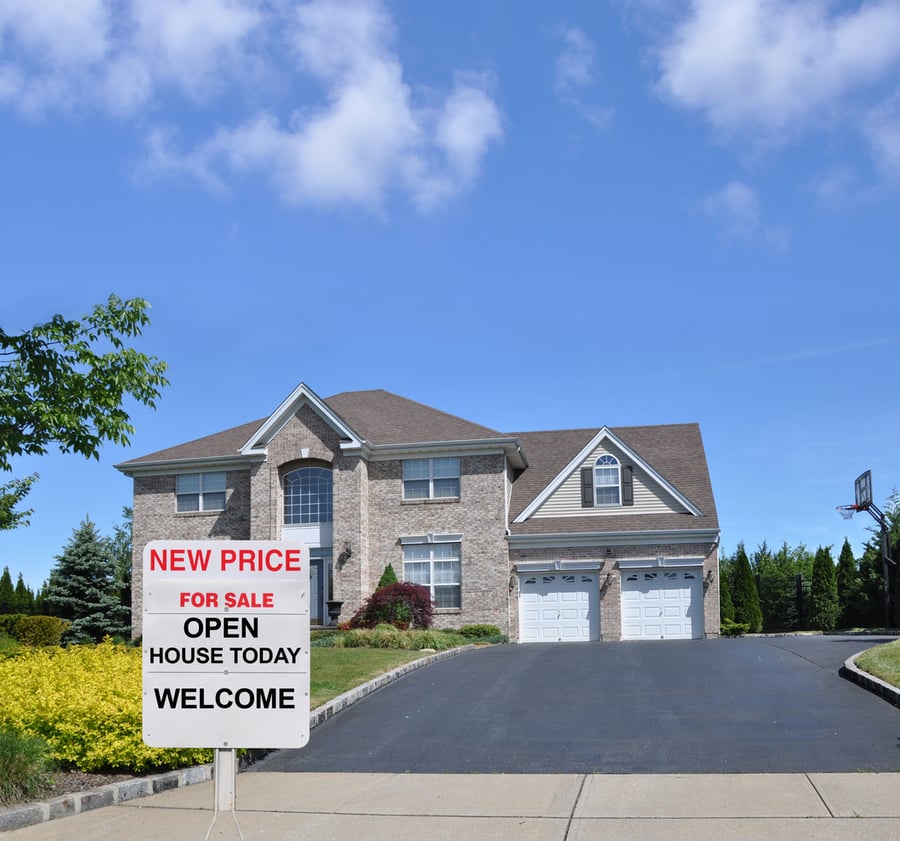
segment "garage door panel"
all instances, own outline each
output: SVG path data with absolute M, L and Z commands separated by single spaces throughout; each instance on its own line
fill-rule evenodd
M 624 639 L 684 639 L 697 638 L 702 635 L 702 592 L 698 572 L 692 570 L 665 570 L 661 573 L 644 571 L 624 572 L 622 580 L 622 613 L 623 617 L 622 634 Z
M 566 574 L 561 573 L 532 576 L 520 575 L 520 642 L 581 641 L 599 639 L 599 587 L 596 574 Z M 536 602 L 538 610 L 532 609 Z

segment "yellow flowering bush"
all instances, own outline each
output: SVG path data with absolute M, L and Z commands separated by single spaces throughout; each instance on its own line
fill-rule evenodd
M 179 767 L 211 761 L 212 751 L 197 749 L 151 748 L 142 742 L 141 651 L 106 641 L 97 645 L 62 648 L 28 649 L 18 656 L 0 662 L 0 728 L 42 737 L 49 745 L 52 757 L 64 766 L 84 771 L 121 770 L 136 772 Z

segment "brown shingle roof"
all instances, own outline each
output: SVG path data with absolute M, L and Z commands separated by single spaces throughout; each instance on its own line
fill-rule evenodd
M 122 466 L 134 465 L 190 459 L 214 458 L 236 456 L 241 448 L 262 425 L 267 418 L 263 418 L 210 435 L 168 448 L 124 462 Z
M 373 444 L 380 445 L 450 441 L 477 440 L 504 437 L 497 431 L 383 390 L 343 392 L 325 399 L 325 403 L 347 422 L 350 427 L 364 439 Z
M 717 516 L 702 439 L 698 424 L 676 424 L 651 426 L 610 428 L 611 432 L 702 511 L 702 517 L 680 514 L 620 514 L 613 517 L 601 515 L 586 517 L 532 518 L 523 523 L 512 522 L 553 480 L 600 429 L 563 430 L 517 433 L 530 466 L 514 481 L 510 512 L 510 528 L 513 534 L 533 534 L 604 531 L 657 530 L 692 528 L 718 528 Z

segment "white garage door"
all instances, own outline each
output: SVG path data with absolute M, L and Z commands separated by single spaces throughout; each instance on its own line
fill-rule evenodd
M 519 581 L 520 642 L 587 641 L 599 639 L 599 589 L 596 573 L 540 573 L 520 576 Z
M 702 602 L 701 569 L 623 570 L 622 575 L 622 639 L 692 639 L 702 637 Z

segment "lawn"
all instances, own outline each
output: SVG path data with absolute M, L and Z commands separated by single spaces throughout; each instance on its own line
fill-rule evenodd
M 891 684 L 896 687 L 900 688 L 900 639 L 893 642 L 873 647 L 862 654 L 856 661 L 859 668 Z
M 311 665 L 310 708 L 314 709 L 335 697 L 373 678 L 416 659 L 427 656 L 428 652 L 408 650 L 365 648 L 324 648 L 313 647 L 311 651 Z

